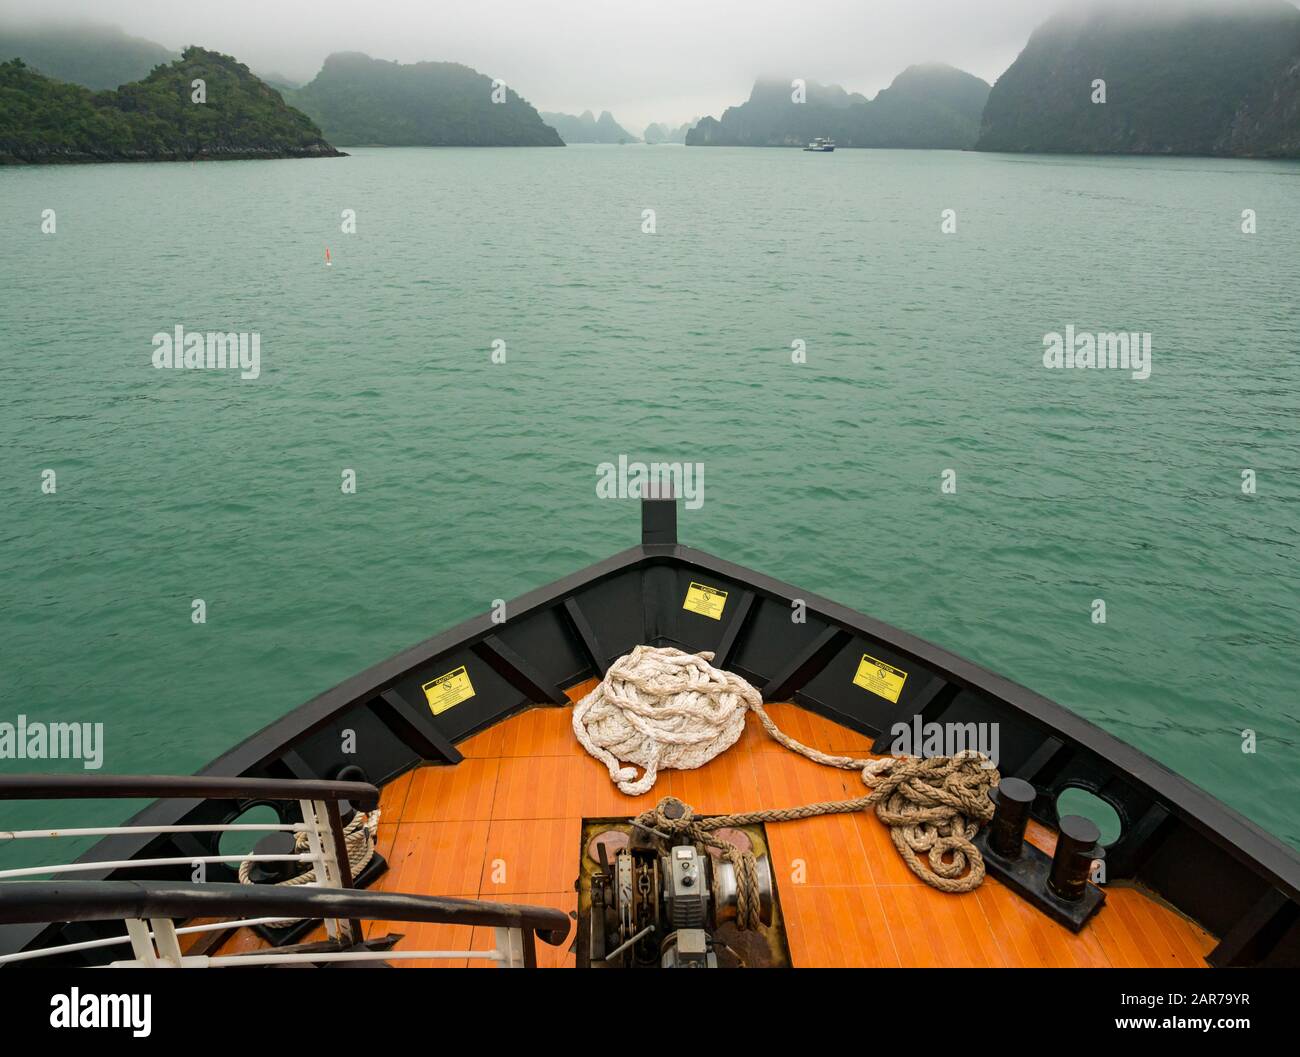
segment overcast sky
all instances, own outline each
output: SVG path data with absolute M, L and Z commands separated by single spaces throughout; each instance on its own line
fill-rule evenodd
M 178 49 L 189 42 L 232 54 L 259 73 L 278 73 L 297 81 L 310 81 L 329 52 L 355 49 L 386 60 L 455 60 L 502 79 L 540 110 L 609 110 L 635 134 L 651 121 L 679 123 L 744 100 L 756 75 L 766 73 L 838 84 L 871 97 L 910 63 L 949 62 L 993 82 L 1021 50 L 1032 28 L 1069 0 L 198 0 L 0 0 L 4 16 L 80 16 L 121 25 L 127 32 Z

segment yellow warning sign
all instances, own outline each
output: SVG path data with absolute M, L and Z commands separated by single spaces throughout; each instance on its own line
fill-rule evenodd
M 422 685 L 426 699 L 433 714 L 438 715 L 456 705 L 476 695 L 465 666 L 456 669 Z
M 729 593 L 691 581 L 682 608 L 716 620 L 720 620 Z
M 858 686 L 893 703 L 897 703 L 907 677 L 907 673 L 882 661 L 864 654 L 853 680 L 854 685 Z

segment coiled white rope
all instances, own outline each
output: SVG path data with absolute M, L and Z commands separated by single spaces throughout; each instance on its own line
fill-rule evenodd
M 887 769 L 893 760 L 870 761 L 825 754 L 797 742 L 779 730 L 763 708 L 761 693 L 740 676 L 712 666 L 713 652 L 687 653 L 676 648 L 639 646 L 614 662 L 599 685 L 575 705 L 572 721 L 574 734 L 589 754 L 604 763 L 620 791 L 637 796 L 653 788 L 660 768 L 696 769 L 733 745 L 743 732 L 747 711 L 754 711 L 769 734 L 781 744 L 817 762 L 836 767 L 861 770 L 865 767 Z M 637 765 L 644 771 L 640 778 L 624 762 Z

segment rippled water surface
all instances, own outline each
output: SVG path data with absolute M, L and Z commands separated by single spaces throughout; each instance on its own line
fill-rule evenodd
M 1056 699 L 1205 787 L 1271 831 L 1300 846 L 1300 574 L 1300 363 L 1300 165 L 1202 160 L 1028 158 L 951 153 L 609 147 L 556 150 L 359 150 L 340 160 L 0 169 L 0 431 L 4 504 L 0 532 L 0 717 L 105 722 L 108 771 L 188 773 L 304 700 L 402 647 L 636 541 L 636 505 L 597 499 L 595 465 L 618 456 L 704 462 L 705 505 L 682 516 L 682 539 L 918 633 Z M 1066 327 L 1152 332 L 1155 370 L 1145 383 L 1115 371 L 1045 371 L 1043 334 Z M 175 327 L 261 333 L 262 376 L 153 370 L 151 335 Z M 356 469 L 358 494 L 340 493 L 341 469 Z M 940 211 L 957 210 L 958 233 L 940 234 Z M 357 234 L 340 234 L 341 210 L 356 209 Z M 1258 495 L 1241 494 L 1242 469 L 1257 471 Z M 941 495 L 940 474 L 957 470 L 958 494 Z M 45 208 L 56 209 L 57 235 L 39 233 Z M 207 625 L 190 622 L 193 598 L 206 600 Z M 1240 233 L 1245 208 L 1258 213 L 1258 234 Z M 43 469 L 57 471 L 57 494 L 41 494 Z M 489 363 L 493 340 L 506 341 L 507 364 Z M 790 363 L 793 340 L 806 341 L 808 363 Z M 1107 624 L 1091 623 L 1093 599 L 1106 600 Z M 111 803 L 95 808 L 110 823 L 127 809 Z M 641 232 L 645 208 L 656 210 L 657 233 Z M 1256 731 L 1258 752 L 1242 753 L 1244 729 Z

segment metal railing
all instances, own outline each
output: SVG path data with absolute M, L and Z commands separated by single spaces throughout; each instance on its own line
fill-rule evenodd
M 276 824 L 244 823 L 176 825 L 149 825 L 13 830 L 0 830 L 0 842 L 64 837 L 255 832 L 285 832 L 305 835 L 308 851 L 278 854 L 192 855 L 80 861 L 70 863 L 0 870 L 0 882 L 21 878 L 113 870 L 225 864 L 283 862 L 296 863 L 313 871 L 317 887 L 350 888 L 353 884 L 339 802 L 344 799 L 367 811 L 378 806 L 379 790 L 366 782 L 201 776 L 21 775 L 0 778 L 0 800 L 109 799 L 214 799 L 241 802 L 298 801 L 302 821 Z M 359 923 L 326 918 L 327 935 L 360 936 Z M 0 965 L 15 956 L 0 956 Z
M 195 968 L 428 959 L 486 959 L 508 967 L 536 967 L 535 936 L 557 947 L 569 934 L 570 920 L 565 912 L 553 908 L 406 894 L 296 886 L 243 885 L 223 883 L 163 884 L 123 881 L 62 881 L 0 883 L 0 924 L 57 921 L 124 921 L 125 935 L 91 942 L 97 947 L 130 943 L 134 957 L 109 963 L 109 967 Z M 268 951 L 220 956 L 183 954 L 178 937 L 189 933 L 288 917 L 326 917 L 493 927 L 496 941 L 491 949 L 454 951 L 395 951 L 339 938 L 308 950 Z M 177 930 L 173 920 L 209 916 L 215 913 L 239 913 L 238 920 Z M 39 956 L 53 949 L 8 956 L 10 960 Z M 85 949 L 87 945 L 76 943 L 59 949 Z
M 302 822 L 153 825 L 146 822 L 124 826 L 0 830 L 0 841 L 95 836 L 284 832 L 306 836 L 306 853 L 137 857 L 0 870 L 0 924 L 123 920 L 125 934 L 0 954 L 0 965 L 130 944 L 134 957 L 110 965 L 173 967 L 253 965 L 423 959 L 486 959 L 510 966 L 535 966 L 534 931 L 556 945 L 567 935 L 569 920 L 562 912 L 545 908 L 354 889 L 339 802 L 346 800 L 365 812 L 378 808 L 379 789 L 365 782 L 234 778 L 202 776 L 26 775 L 0 778 L 0 800 L 136 798 L 230 800 L 236 818 L 246 804 L 297 800 Z M 293 886 L 83 880 L 27 881 L 20 878 L 125 869 L 247 862 L 295 862 L 316 872 L 313 883 Z M 183 955 L 179 937 L 256 925 L 270 926 L 294 919 L 323 919 L 329 939 L 323 944 L 230 956 Z M 495 929 L 495 947 L 480 951 L 398 951 L 372 948 L 363 941 L 362 918 L 489 926 Z M 215 916 L 230 919 L 177 927 L 174 919 Z

